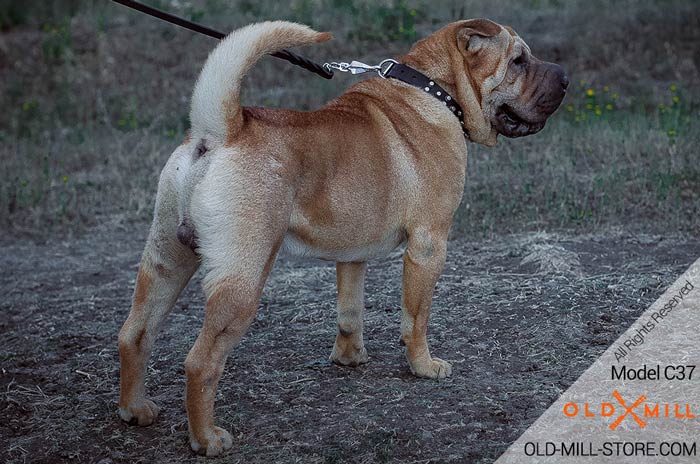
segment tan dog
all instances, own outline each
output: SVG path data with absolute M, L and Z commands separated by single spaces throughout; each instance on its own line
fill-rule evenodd
M 244 27 L 225 38 L 210 55 L 192 93 L 191 135 L 172 155 L 161 173 L 152 228 L 141 261 L 131 312 L 118 337 L 121 362 L 120 417 L 145 426 L 155 419 L 159 409 L 144 394 L 144 375 L 150 351 L 160 326 L 201 261 L 205 269 L 204 288 L 207 300 L 203 327 L 186 360 L 186 404 L 192 450 L 212 456 L 232 446 L 231 434 L 214 425 L 213 408 L 217 386 L 227 357 L 254 319 L 265 280 L 280 247 L 294 254 L 337 261 L 338 307 L 337 337 L 330 359 L 335 363 L 354 366 L 368 361 L 363 341 L 363 287 L 367 261 L 407 243 L 404 259 L 401 334 L 411 372 L 420 377 L 441 378 L 451 374 L 451 364 L 431 355 L 425 336 L 433 291 L 445 261 L 448 231 L 464 190 L 467 149 L 461 126 L 453 113 L 433 96 L 398 80 L 375 78 L 359 82 L 343 95 L 315 112 L 240 107 L 239 88 L 245 72 L 263 55 L 287 47 L 327 41 L 331 36 L 291 22 L 268 22 Z M 485 19 L 454 22 L 423 40 L 397 60 L 423 72 L 450 93 L 464 109 L 465 125 L 472 141 L 493 147 L 499 133 L 510 137 L 536 133 L 562 101 L 568 81 L 561 67 L 537 60 L 515 32 Z

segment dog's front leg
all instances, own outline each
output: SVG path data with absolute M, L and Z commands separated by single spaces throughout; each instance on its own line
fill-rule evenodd
M 426 337 L 427 327 L 432 297 L 436 282 L 440 275 L 445 262 L 447 233 L 425 230 L 417 230 L 409 234 L 408 245 L 404 255 L 402 302 L 401 339 L 406 348 L 406 355 L 412 372 L 419 377 L 436 378 L 443 378 L 451 375 L 451 365 L 447 362 L 440 359 L 431 357 Z
M 337 309 L 337 334 L 330 361 L 342 365 L 355 366 L 367 362 L 368 358 L 363 339 L 364 291 L 365 274 L 367 266 L 366 262 L 340 262 L 336 263 L 338 292 Z

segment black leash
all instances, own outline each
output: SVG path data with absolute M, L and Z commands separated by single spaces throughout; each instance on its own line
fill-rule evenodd
M 169 13 L 133 0 L 112 0 L 115 2 L 165 21 L 172 23 L 185 28 L 221 40 L 227 35 L 224 33 L 193 22 Z M 277 58 L 283 59 L 325 78 L 330 80 L 333 76 L 333 72 L 319 64 L 312 61 L 289 50 L 284 49 L 270 54 L 270 55 Z

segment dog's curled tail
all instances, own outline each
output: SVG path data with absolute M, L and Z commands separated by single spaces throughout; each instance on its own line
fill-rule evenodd
M 255 62 L 264 55 L 278 51 L 285 48 L 327 41 L 333 37 L 327 32 L 319 33 L 304 25 L 282 21 L 269 21 L 249 25 L 233 32 L 223 39 L 210 54 L 199 76 L 192 95 L 190 117 L 192 137 L 205 138 L 209 141 L 222 144 L 231 142 L 242 126 L 242 113 L 239 96 L 242 79 Z

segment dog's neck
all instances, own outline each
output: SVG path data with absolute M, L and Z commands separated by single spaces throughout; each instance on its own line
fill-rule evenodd
M 397 61 L 412 67 L 421 72 L 432 79 L 447 91 L 451 95 L 457 96 L 457 89 L 455 83 L 454 74 L 450 66 L 444 50 L 440 50 L 440 45 L 435 43 L 430 44 L 428 43 L 422 44 L 427 41 L 421 41 L 408 53 L 397 58 Z
M 495 138 L 489 122 L 485 120 L 482 112 L 473 112 L 473 108 L 481 108 L 480 98 L 476 93 L 471 78 L 464 70 L 460 69 L 458 77 L 453 64 L 462 58 L 455 46 L 450 45 L 451 41 L 434 36 L 430 36 L 425 39 L 418 41 L 407 54 L 397 57 L 396 60 L 416 69 L 432 79 L 456 99 L 464 111 L 464 123 L 472 141 L 491 146 L 495 145 Z

